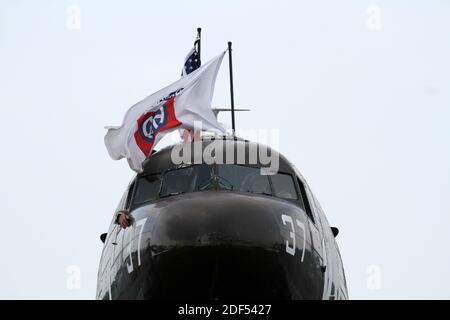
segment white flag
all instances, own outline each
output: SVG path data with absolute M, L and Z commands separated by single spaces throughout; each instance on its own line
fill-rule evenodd
M 195 121 L 201 121 L 203 129 L 221 132 L 226 132 L 216 119 L 211 108 L 211 102 L 213 95 L 216 77 L 226 51 L 220 54 L 193 72 L 177 81 L 140 101 L 128 110 L 120 127 L 107 127 L 108 131 L 105 136 L 105 145 L 111 157 L 116 160 L 126 157 L 132 170 L 142 172 L 142 163 L 151 152 L 154 146 L 162 137 L 166 133 L 172 130 L 183 128 L 193 130 Z

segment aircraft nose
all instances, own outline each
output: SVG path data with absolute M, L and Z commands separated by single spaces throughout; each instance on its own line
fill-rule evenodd
M 266 196 L 231 192 L 206 191 L 174 196 L 135 210 L 133 214 L 137 219 L 136 225 L 144 221 L 137 247 L 139 267 L 135 283 L 140 285 L 139 296 L 145 299 L 161 298 L 180 299 L 223 299 L 236 298 L 269 299 L 320 299 L 322 293 L 323 273 L 320 269 L 320 261 L 311 246 L 310 238 L 304 240 L 307 234 L 296 234 L 293 240 L 291 227 L 283 223 L 283 216 L 300 216 L 301 210 L 293 203 Z
M 286 240 L 282 236 L 280 226 L 280 211 L 288 210 L 292 205 L 285 203 L 286 207 L 275 199 L 259 195 L 207 191 L 208 195 L 203 192 L 181 195 L 165 201 L 152 209 L 159 211 L 149 241 L 150 245 L 143 255 L 146 260 L 143 264 L 146 287 L 144 294 L 146 298 L 194 298 L 217 299 L 240 297 L 290 299 L 298 294 L 293 288 L 292 277 L 299 274 L 297 259 L 285 252 Z
M 156 247 L 177 246 L 228 245 L 247 245 L 264 248 L 273 248 L 279 241 L 280 233 L 274 214 L 263 197 L 248 195 L 226 193 L 210 192 L 209 195 L 194 194 L 177 201 L 169 201 L 161 213 L 155 226 L 152 242 Z

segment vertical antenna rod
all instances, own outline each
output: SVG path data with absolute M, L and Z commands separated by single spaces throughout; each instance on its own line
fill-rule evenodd
M 233 80 L 232 60 L 232 42 L 230 41 L 229 40 L 228 45 L 229 62 L 230 84 L 231 103 L 231 107 L 232 127 L 232 132 L 233 138 L 235 135 L 235 120 L 234 99 Z

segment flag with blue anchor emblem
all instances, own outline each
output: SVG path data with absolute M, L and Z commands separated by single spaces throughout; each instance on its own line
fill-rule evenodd
M 225 128 L 217 121 L 211 108 L 211 102 L 213 95 L 216 77 L 226 51 L 223 51 L 214 58 L 207 62 L 196 71 L 186 75 L 177 81 L 138 102 L 127 111 L 121 126 L 110 126 L 105 136 L 105 145 L 111 157 L 116 160 L 126 158 L 132 170 L 142 173 L 142 163 L 152 152 L 153 148 L 166 133 L 178 129 L 194 130 L 195 122 L 200 122 L 204 130 L 219 132 L 225 132 Z

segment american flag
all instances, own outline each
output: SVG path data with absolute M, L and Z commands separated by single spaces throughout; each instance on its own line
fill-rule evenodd
M 197 69 L 201 66 L 201 62 L 198 50 L 198 46 L 200 41 L 200 38 L 198 34 L 195 41 L 193 47 L 188 54 L 185 59 L 185 62 L 182 71 L 182 77 L 189 74 Z
M 193 48 L 189 52 L 185 59 L 185 61 L 182 70 L 181 76 L 182 78 L 187 75 L 199 68 L 201 65 L 199 50 L 200 40 L 200 32 L 198 29 L 198 33 L 196 39 L 195 39 Z M 180 138 L 185 142 L 190 141 L 190 140 L 194 141 L 194 139 L 198 140 L 199 138 L 194 133 L 189 130 L 185 129 L 179 129 Z

